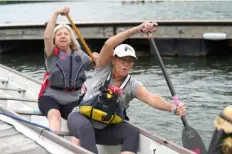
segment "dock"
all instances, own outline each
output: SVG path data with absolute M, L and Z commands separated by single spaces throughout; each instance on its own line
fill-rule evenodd
M 156 32 L 153 32 L 153 36 L 162 55 L 167 55 L 174 56 L 172 55 L 195 56 L 204 56 L 216 52 L 217 49 L 223 50 L 223 52 L 232 53 L 232 20 L 163 20 L 159 21 L 153 21 L 158 23 L 159 26 L 157 27 Z M 47 23 L 5 23 L 0 25 L 0 52 L 3 52 L 7 50 L 13 41 L 20 41 L 21 43 L 29 41 L 43 41 L 43 36 L 45 29 Z M 105 21 L 99 22 L 85 22 L 74 22 L 78 28 L 85 40 L 91 44 L 95 42 L 101 42 L 101 47 L 103 42 L 110 37 L 118 33 L 131 27 L 136 26 L 144 21 L 119 21 L 109 22 Z M 149 45 L 147 39 L 147 34 L 140 33 L 133 36 L 128 39 L 131 45 L 135 45 L 139 48 L 144 48 L 149 50 Z M 69 24 L 68 22 L 64 23 L 65 24 Z

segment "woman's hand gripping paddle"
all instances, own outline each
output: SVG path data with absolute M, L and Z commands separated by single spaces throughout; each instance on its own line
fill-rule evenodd
M 183 146 L 188 149 L 198 154 L 207 154 L 207 151 L 201 138 L 197 131 L 193 128 L 189 126 L 185 117 L 184 115 L 181 119 L 184 126 L 184 128 L 182 132 L 182 138 Z M 158 57 L 160 64 L 161 68 L 167 83 L 171 93 L 173 97 L 173 102 L 178 105 L 179 104 L 179 100 L 178 98 L 168 75 L 163 62 L 156 45 L 152 37 L 152 33 L 148 33 L 148 37 L 150 44 L 152 48 L 151 53 L 156 56 Z

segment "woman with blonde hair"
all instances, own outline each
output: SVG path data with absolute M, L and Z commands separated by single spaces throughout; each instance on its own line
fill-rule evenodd
M 49 127 L 54 131 L 61 131 L 61 118 L 67 119 L 68 116 L 74 107 L 78 105 L 82 97 L 83 93 L 83 84 L 86 79 L 85 70 L 90 66 L 91 62 L 90 57 L 83 52 L 78 42 L 77 41 L 74 33 L 70 26 L 63 24 L 61 24 L 55 27 L 58 15 L 67 15 L 70 9 L 67 7 L 55 11 L 48 23 L 44 34 L 45 54 L 45 63 L 47 70 L 46 76 L 41 89 L 42 89 L 39 95 L 39 101 L 38 105 L 40 110 L 42 114 L 46 116 L 49 122 Z M 75 142 L 74 140 L 71 141 Z
M 53 42 L 54 46 L 56 46 L 55 41 L 55 35 L 57 32 L 58 31 L 63 28 L 66 28 L 68 30 L 70 37 L 71 41 L 70 46 L 71 49 L 75 51 L 80 51 L 81 49 L 80 44 L 79 44 L 73 31 L 69 25 L 64 24 L 60 24 L 56 26 L 53 33 L 52 38 L 53 38 Z

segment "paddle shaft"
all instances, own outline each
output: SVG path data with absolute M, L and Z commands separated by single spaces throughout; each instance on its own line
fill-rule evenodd
M 164 76 L 169 88 L 172 95 L 172 96 L 176 96 L 176 93 L 173 87 L 172 83 L 166 70 L 162 59 L 160 55 L 157 47 L 152 37 L 151 37 L 149 38 L 148 38 L 151 45 L 153 49 L 151 52 L 154 52 L 155 50 L 155 53 L 157 56 L 160 63 L 161 68 L 164 75 Z M 184 126 L 185 127 L 187 127 L 188 126 L 186 118 L 183 116 L 182 115 L 181 119 Z M 178 99 L 177 102 L 179 102 Z
M 188 125 L 187 121 L 184 115 L 183 117 L 182 115 L 181 119 L 184 126 L 184 128 L 182 134 L 182 140 L 184 147 L 189 149 L 193 151 L 198 154 L 207 154 L 207 151 L 201 138 L 197 131 Z M 175 91 L 169 77 L 164 65 L 164 64 L 160 55 L 157 47 L 153 39 L 151 34 L 148 33 L 148 38 L 150 43 L 153 50 L 151 50 L 152 54 L 156 54 L 159 60 L 162 71 L 171 93 L 172 94 L 174 103 L 179 104 L 179 101 Z
M 67 14 L 66 16 L 73 28 L 75 32 L 79 38 L 85 49 L 88 54 L 91 58 L 93 61 L 94 59 L 93 54 L 92 53 L 85 41 L 82 36 L 80 32 L 73 22 L 73 21 L 69 15 Z

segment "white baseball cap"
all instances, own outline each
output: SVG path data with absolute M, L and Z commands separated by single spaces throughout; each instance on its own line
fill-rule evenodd
M 114 50 L 113 56 L 117 55 L 119 57 L 131 56 L 138 60 L 138 58 L 136 56 L 135 51 L 132 46 L 131 46 L 127 44 L 121 44 L 117 46 Z

